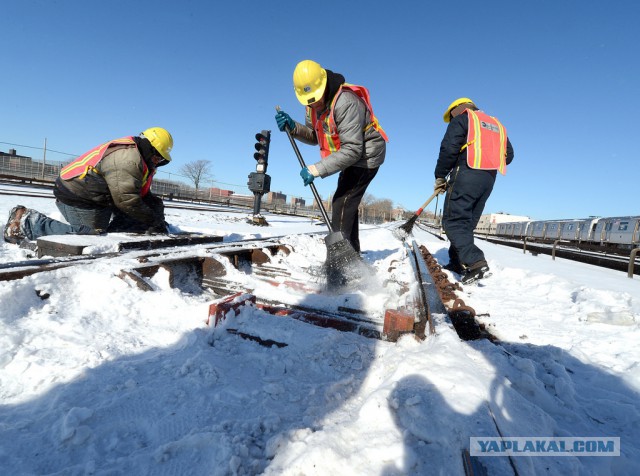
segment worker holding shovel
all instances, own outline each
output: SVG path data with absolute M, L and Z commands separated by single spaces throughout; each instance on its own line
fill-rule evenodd
M 305 185 L 310 185 L 316 177 L 324 178 L 340 171 L 337 187 L 333 197 L 331 224 L 333 229 L 342 233 L 356 252 L 360 252 L 358 220 L 358 210 L 362 197 L 385 159 L 387 136 L 374 115 L 366 87 L 346 83 L 343 75 L 331 71 L 310 60 L 303 60 L 296 66 L 293 76 L 294 90 L 298 99 L 306 108 L 305 125 L 294 121 L 286 112 L 279 110 L 275 116 L 279 131 L 289 131 L 291 136 L 306 144 L 319 145 L 322 160 L 302 168 L 300 174 Z

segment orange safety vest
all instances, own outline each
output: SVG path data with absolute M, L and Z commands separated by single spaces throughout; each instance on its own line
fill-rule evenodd
M 345 83 L 343 83 L 334 97 L 328 109 L 318 116 L 314 110 L 308 106 L 306 108 L 306 115 L 308 120 L 312 125 L 315 131 L 320 148 L 321 157 L 324 158 L 340 149 L 340 141 L 338 132 L 334 117 L 334 106 L 339 96 L 343 90 L 348 90 L 356 94 L 365 104 L 369 112 L 372 122 L 365 126 L 363 132 L 372 127 L 388 142 L 388 137 L 380 125 L 373 112 L 368 90 L 364 87 Z
M 497 118 L 488 115 L 481 111 L 474 111 L 470 109 L 466 109 L 469 119 L 467 142 L 460 150 L 462 152 L 466 147 L 467 151 L 467 163 L 470 168 L 486 170 L 498 170 L 502 175 L 506 175 L 506 156 L 507 134 L 506 130 Z
M 60 177 L 64 180 L 68 180 L 78 177 L 82 180 L 90 170 L 99 175 L 96 165 L 101 161 L 109 147 L 117 145 L 125 145 L 136 144 L 132 136 L 129 136 L 107 142 L 92 149 L 80 156 L 63 168 L 61 170 Z M 146 164 L 143 160 L 143 172 L 142 185 L 140 195 L 144 197 L 150 190 L 155 170 L 151 172 Z

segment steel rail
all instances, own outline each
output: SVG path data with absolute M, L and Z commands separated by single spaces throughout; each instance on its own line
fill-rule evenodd
M 535 255 L 540 253 L 570 260 L 614 270 L 626 272 L 630 269 L 630 262 L 634 263 L 637 259 L 635 255 L 609 255 L 602 253 L 549 245 L 537 244 L 527 240 L 525 242 L 521 241 L 505 240 L 494 237 L 490 238 L 482 236 L 476 236 L 478 238 L 494 244 L 502 245 L 521 249 L 524 247 L 525 252 L 528 251 Z M 640 276 L 640 266 L 636 266 L 633 273 Z

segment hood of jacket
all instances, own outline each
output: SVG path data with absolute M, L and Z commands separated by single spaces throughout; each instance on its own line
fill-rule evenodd
M 155 154 L 153 147 L 148 139 L 141 137 L 137 136 L 133 138 L 142 157 L 146 164 L 148 168 L 152 170 L 156 168 L 152 158 Z
M 342 84 L 345 83 L 345 79 L 343 75 L 334 72 L 328 69 L 325 69 L 327 73 L 327 80 L 325 102 L 327 106 L 331 103 L 337 92 Z

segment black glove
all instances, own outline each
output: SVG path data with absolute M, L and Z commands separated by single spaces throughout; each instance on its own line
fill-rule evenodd
M 164 221 L 160 222 L 156 222 L 146 230 L 145 234 L 148 235 L 164 234 L 168 234 L 168 224 Z
M 142 200 L 156 215 L 164 215 L 164 204 L 162 198 L 159 197 L 149 192 Z

